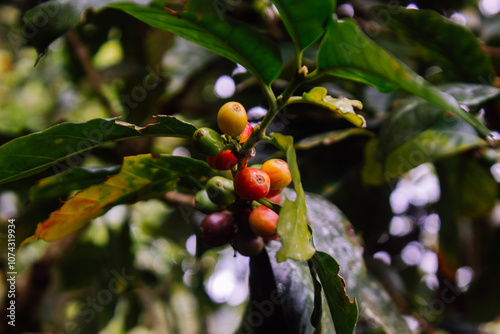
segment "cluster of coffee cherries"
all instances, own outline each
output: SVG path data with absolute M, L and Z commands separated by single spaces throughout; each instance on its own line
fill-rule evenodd
M 193 134 L 193 144 L 200 153 L 207 156 L 207 162 L 211 168 L 220 171 L 229 171 L 213 177 L 206 182 L 205 189 L 199 191 L 196 195 L 196 207 L 208 214 L 202 220 L 200 228 L 202 238 L 207 245 L 214 247 L 220 246 L 230 243 L 237 252 L 245 256 L 251 256 L 258 255 L 263 249 L 266 241 L 277 239 L 277 226 L 279 215 L 267 206 L 258 202 L 263 202 L 281 204 L 281 191 L 292 182 L 292 177 L 287 163 L 280 159 L 270 159 L 261 165 L 247 166 L 249 157 L 242 155 L 240 149 L 253 132 L 253 127 L 248 121 L 245 108 L 239 102 L 228 102 L 221 107 L 216 120 L 223 135 L 210 128 L 200 128 Z

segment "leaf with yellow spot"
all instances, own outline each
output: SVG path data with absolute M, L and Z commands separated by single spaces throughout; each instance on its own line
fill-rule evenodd
M 353 124 L 359 127 L 366 127 L 366 122 L 363 116 L 357 114 L 354 110 L 354 108 L 360 109 L 364 108 L 361 102 L 357 100 L 352 100 L 345 98 L 336 99 L 331 96 L 327 95 L 327 90 L 323 87 L 314 87 L 308 92 L 303 93 L 303 97 L 291 97 L 288 102 L 289 104 L 298 103 L 307 103 L 322 107 L 331 111 L 332 111 L 339 116 L 344 118 Z
M 208 165 L 202 161 L 184 157 L 163 155 L 157 158 L 149 154 L 125 157 L 120 173 L 108 178 L 104 183 L 92 186 L 79 192 L 65 202 L 60 209 L 52 213 L 46 221 L 39 223 L 33 237 L 26 239 L 24 243 L 37 239 L 52 241 L 68 235 L 82 228 L 93 219 L 103 214 L 116 205 L 138 201 L 159 196 L 175 188 L 179 179 L 187 177 L 203 177 L 212 171 Z

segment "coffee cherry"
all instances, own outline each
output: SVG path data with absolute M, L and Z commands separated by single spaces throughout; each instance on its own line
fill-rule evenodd
M 264 239 L 251 233 L 237 231 L 234 236 L 233 241 L 233 245 L 234 249 L 244 256 L 255 256 L 261 253 L 264 248 Z
M 240 143 L 245 143 L 248 139 L 252 133 L 253 132 L 253 128 L 251 124 L 249 123 L 247 123 L 245 128 L 243 132 L 240 134 L 241 140 L 240 138 Z
M 280 189 L 285 187 L 289 185 L 292 180 L 292 176 L 290 171 L 286 162 L 280 159 L 272 159 L 267 161 L 262 165 L 261 170 L 268 174 L 271 181 L 271 189 Z
M 234 202 L 236 198 L 233 183 L 232 181 L 221 176 L 215 176 L 210 179 L 205 186 L 208 196 L 212 202 L 218 205 L 222 206 L 226 206 Z
M 202 239 L 204 240 L 207 245 L 214 247 L 220 246 L 229 243 L 234 233 L 234 225 L 232 219 L 229 215 L 220 212 L 216 212 L 206 216 L 202 221 L 200 227 Z
M 217 170 L 229 170 L 236 166 L 238 162 L 237 158 L 231 153 L 231 150 L 225 150 L 221 152 L 216 156 L 211 157 L 207 157 L 207 162 L 210 167 Z
M 266 198 L 268 198 L 268 199 L 272 197 L 274 197 L 278 195 L 282 192 L 284 188 L 280 188 L 282 189 L 270 189 L 267 195 L 266 194 Z
M 267 199 L 273 203 L 277 204 L 281 204 L 282 200 L 281 194 L 278 194 L 274 196 L 269 196 L 269 193 L 266 197 Z
M 224 146 L 224 141 L 220 134 L 214 130 L 206 127 L 202 127 L 195 131 L 192 138 L 193 140 L 193 144 L 198 152 L 201 154 L 209 156 L 216 156 L 223 150 Z
M 230 136 L 237 136 L 241 134 L 245 129 L 247 124 L 247 114 L 245 109 L 240 103 L 236 102 L 226 102 L 220 109 L 218 113 L 217 119 L 218 125 L 221 131 Z
M 248 167 L 241 170 L 235 175 L 234 182 L 234 187 L 236 192 L 240 198 L 250 200 L 257 200 L 261 199 L 265 197 L 269 191 L 270 187 L 270 179 L 268 175 L 263 171 L 255 168 Z
M 205 213 L 211 213 L 220 211 L 219 205 L 218 205 L 211 201 L 205 188 L 202 190 L 198 191 L 195 196 L 195 204 L 196 208 Z
M 279 216 L 274 211 L 263 205 L 261 205 L 255 209 L 250 213 L 249 220 L 249 224 L 251 229 L 253 233 L 264 238 L 268 238 L 276 235 L 276 230 L 278 222 Z

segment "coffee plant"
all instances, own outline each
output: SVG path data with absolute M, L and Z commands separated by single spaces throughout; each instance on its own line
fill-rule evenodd
M 500 43 L 498 6 L 489 0 L 417 2 L 312 0 L 116 1 L 23 0 L 0 3 L 0 224 L 8 230 L 2 236 L 1 271 L 18 283 L 2 287 L 1 333 L 498 333 L 500 308 L 498 184 L 500 177 L 498 157 Z

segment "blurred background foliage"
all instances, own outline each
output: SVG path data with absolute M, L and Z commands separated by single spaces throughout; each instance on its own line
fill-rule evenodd
M 295 136 L 304 190 L 321 195 L 339 207 L 353 225 L 369 271 L 380 280 L 413 332 L 472 333 L 500 333 L 500 284 L 500 210 L 499 199 L 500 165 L 496 150 L 466 142 L 466 137 L 434 124 L 439 135 L 428 131 L 432 108 L 423 106 L 420 113 L 404 111 L 412 99 L 400 92 L 382 93 L 368 86 L 332 77 L 321 83 L 334 96 L 342 96 L 362 101 L 369 131 L 353 131 L 346 121 L 335 119 L 318 109 L 291 106 L 282 112 L 269 129 Z M 161 198 L 113 208 L 83 231 L 54 243 L 35 242 L 18 251 L 18 291 L 25 299 L 18 300 L 18 329 L 31 332 L 134 333 L 231 333 L 237 329 L 248 300 L 248 259 L 241 256 L 234 258 L 232 248 L 212 250 L 196 257 L 196 225 L 186 224 L 186 214 L 199 221 L 202 215 Z M 0 144 L 61 122 L 90 120 L 96 118 L 118 117 L 140 126 L 152 122 L 152 114 L 176 115 L 199 126 L 215 127 L 216 112 L 225 101 L 238 100 L 248 109 L 250 122 L 261 119 L 267 103 L 259 88 L 243 68 L 175 35 L 153 28 L 115 9 L 85 10 L 84 21 L 47 46 L 45 54 L 34 68 L 41 45 L 23 45 L 22 14 L 40 2 L 19 0 L 0 3 Z M 499 84 L 500 62 L 500 2 L 492 0 L 398 2 L 408 8 L 429 9 L 461 26 L 420 26 L 406 16 L 382 17 L 374 6 L 394 1 L 338 1 L 338 17 L 354 17 L 368 35 L 428 80 L 453 94 L 473 112 L 480 115 L 492 131 L 500 131 L 500 102 L 497 93 L 471 84 Z M 0 186 L 0 223 L 15 217 L 17 241 L 25 239 L 66 197 L 29 198 L 29 189 L 37 181 L 58 171 L 49 170 L 39 175 Z M 82 161 L 81 166 L 115 166 L 126 156 L 147 152 L 197 156 L 188 141 L 174 138 L 150 138 L 125 141 L 95 149 Z M 227 13 L 268 32 L 278 42 L 285 61 L 293 58 L 293 46 L 269 0 L 238 1 Z M 408 153 L 402 174 L 387 178 L 380 173 L 380 157 L 387 158 L 396 148 L 401 155 Z M 421 156 L 413 155 L 401 145 L 422 132 Z M 262 142 L 257 148 L 256 164 L 276 152 Z M 428 142 L 454 148 L 433 156 Z M 475 49 L 473 39 L 460 37 L 464 28 L 483 41 Z M 285 87 L 286 70 L 272 86 L 278 92 Z M 317 44 L 305 53 L 305 61 L 316 58 Z M 360 333 L 371 331 L 368 323 L 357 326 Z M 6 272 L 6 260 L 2 252 L 0 268 Z M 6 288 L 2 277 L 0 291 L 3 297 Z

